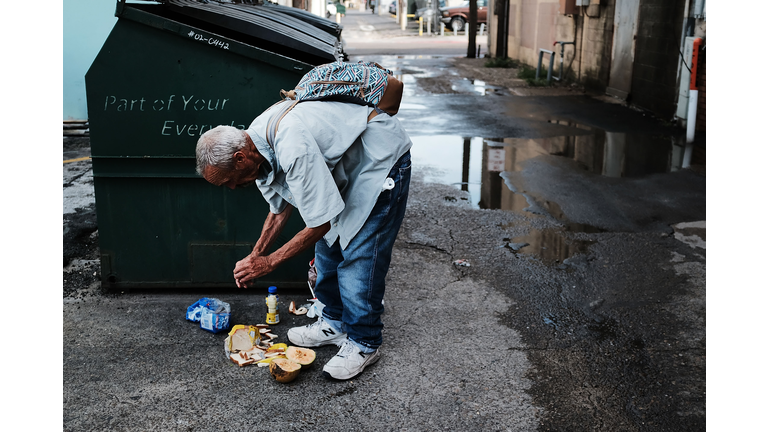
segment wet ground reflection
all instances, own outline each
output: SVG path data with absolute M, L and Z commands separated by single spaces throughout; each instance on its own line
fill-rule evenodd
M 585 252 L 588 246 L 594 243 L 594 241 L 578 240 L 574 240 L 567 235 L 568 230 L 564 229 L 549 229 L 543 230 L 531 229 L 529 233 L 524 236 L 515 237 L 507 240 L 509 241 L 504 245 L 514 253 L 519 253 L 537 255 L 545 264 L 561 264 L 577 253 L 581 253 Z
M 510 94 L 507 90 L 497 86 L 488 85 L 486 82 L 479 80 L 475 80 L 471 81 L 465 78 L 455 80 L 451 86 L 452 90 L 458 93 L 462 93 L 482 95 L 494 94 L 501 95 Z
M 469 201 L 474 208 L 499 209 L 544 217 L 551 217 L 563 224 L 564 228 L 541 230 L 531 229 L 526 236 L 506 239 L 506 246 L 513 253 L 534 254 L 547 263 L 560 265 L 575 253 L 584 251 L 591 241 L 574 241 L 568 233 L 578 232 L 590 233 L 601 232 L 599 228 L 569 222 L 558 203 L 537 199 L 514 185 L 512 173 L 524 170 L 527 161 L 537 158 L 566 158 L 573 162 L 559 166 L 608 177 L 637 177 L 680 170 L 685 149 L 677 137 L 631 134 L 610 132 L 564 121 L 553 120 L 549 122 L 577 128 L 578 134 L 539 139 L 462 137 L 444 135 L 411 137 L 414 144 L 411 151 L 414 165 L 423 167 L 425 181 L 452 185 L 469 193 Z
M 440 135 L 432 136 L 412 136 L 411 138 L 414 144 L 411 150 L 413 164 L 428 167 L 424 172 L 424 181 L 453 185 L 459 189 L 469 191 L 471 204 L 475 208 L 479 208 L 478 200 L 481 192 L 481 167 L 484 142 L 483 138 L 468 138 Z
M 411 136 L 414 145 L 412 151 L 414 164 L 430 167 L 424 180 L 453 185 L 470 193 L 470 201 L 475 208 L 503 209 L 514 211 L 533 211 L 536 206 L 529 196 L 519 192 L 511 182 L 509 173 L 522 170 L 527 161 L 539 157 L 564 157 L 576 162 L 572 168 L 609 177 L 637 177 L 655 173 L 675 172 L 681 168 L 684 148 L 675 137 L 631 134 L 604 131 L 599 129 L 590 129 L 591 133 L 538 139 L 461 137 L 444 135 L 422 136 Z M 555 218 L 559 215 L 549 213 Z

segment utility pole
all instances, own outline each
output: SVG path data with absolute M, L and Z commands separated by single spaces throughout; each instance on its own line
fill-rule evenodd
M 495 3 L 495 13 L 497 16 L 497 39 L 495 57 L 504 59 L 507 58 L 507 38 L 508 34 L 509 0 L 497 0 Z
M 401 14 L 399 18 L 400 18 L 401 30 L 405 30 L 407 26 L 407 13 L 408 5 L 407 0 L 397 0 L 398 2 L 399 9 L 400 13 Z
M 438 35 L 440 32 L 441 17 L 439 9 L 439 0 L 428 0 L 431 4 L 433 12 L 431 19 L 433 28 L 432 29 L 433 34 Z
M 477 23 L 477 0 L 469 0 L 469 20 L 467 24 L 466 29 L 468 36 L 467 58 L 476 58 L 476 45 Z

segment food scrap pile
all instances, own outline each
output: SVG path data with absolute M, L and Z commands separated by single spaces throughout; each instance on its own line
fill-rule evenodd
M 225 341 L 225 352 L 232 362 L 241 367 L 254 364 L 260 367 L 265 367 L 269 366 L 271 375 L 279 382 L 287 383 L 293 381 L 298 375 L 301 369 L 309 367 L 314 361 L 316 356 L 314 351 L 310 349 L 290 346 L 284 343 L 273 343 L 278 336 L 273 333 L 267 324 L 258 324 L 254 325 L 237 325 L 233 327 Z

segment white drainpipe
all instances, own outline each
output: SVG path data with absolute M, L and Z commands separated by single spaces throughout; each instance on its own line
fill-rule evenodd
M 697 65 L 698 53 L 702 40 L 701 38 L 696 38 L 693 43 L 693 49 L 691 65 L 691 72 L 688 105 L 687 119 L 686 148 L 683 160 L 682 167 L 685 168 L 689 167 L 692 155 L 694 137 L 695 133 L 696 120 L 698 96 L 698 90 L 696 80 Z

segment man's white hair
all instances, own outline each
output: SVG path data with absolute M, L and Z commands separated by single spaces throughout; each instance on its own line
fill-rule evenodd
M 228 170 L 234 170 L 233 154 L 238 151 L 243 149 L 247 143 L 244 132 L 236 127 L 221 125 L 204 133 L 198 140 L 196 148 L 197 172 L 201 177 L 208 166 L 214 166 L 221 169 Z

